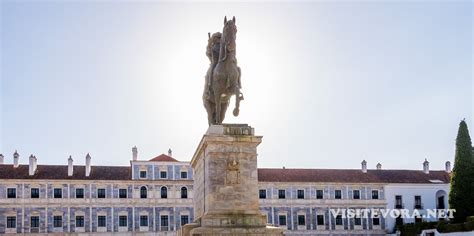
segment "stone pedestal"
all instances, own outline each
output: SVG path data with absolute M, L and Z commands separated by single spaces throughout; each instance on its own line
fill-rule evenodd
M 257 146 L 261 143 L 262 137 L 254 135 L 254 129 L 246 124 L 224 124 L 210 126 L 207 132 L 203 137 L 191 161 L 194 172 L 194 214 L 196 219 L 195 223 L 184 226 L 180 234 L 185 235 L 282 235 L 283 229 L 266 226 L 266 216 L 260 213 L 259 208 L 257 169 Z

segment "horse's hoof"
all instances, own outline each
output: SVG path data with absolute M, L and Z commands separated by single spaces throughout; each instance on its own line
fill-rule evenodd
M 239 109 L 234 109 L 233 111 L 233 115 L 236 116 L 240 115 L 239 114 Z

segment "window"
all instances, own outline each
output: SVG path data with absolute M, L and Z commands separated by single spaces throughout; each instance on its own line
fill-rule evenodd
M 169 224 L 168 215 L 163 215 L 159 217 L 161 218 L 160 219 L 161 231 L 167 231 L 168 229 Z
M 324 225 L 324 215 L 317 215 L 317 225 Z
M 105 189 L 101 188 L 99 189 L 97 189 L 97 198 L 106 198 L 106 193 Z
M 56 228 L 61 228 L 62 226 L 62 216 L 53 216 L 53 227 Z
M 143 171 L 143 170 L 139 172 L 140 174 L 140 178 L 147 178 L 147 171 Z
M 415 223 L 418 223 L 422 222 L 422 217 L 420 216 L 415 216 Z
M 182 171 L 181 174 L 181 179 L 187 179 L 188 177 L 188 173 L 186 171 Z
M 286 191 L 284 190 L 278 190 L 278 198 L 281 199 L 285 199 L 286 195 L 285 197 L 286 194 Z
M 380 219 L 378 215 L 376 214 L 375 213 L 373 219 L 372 217 L 372 222 L 374 226 L 376 226 L 380 225 Z
M 340 190 L 335 190 L 335 199 L 341 199 L 342 197 L 342 191 Z
M 160 192 L 161 198 L 167 198 L 167 189 L 164 185 L 162 188 L 161 186 Z
M 189 223 L 189 216 L 187 215 L 181 215 L 181 225 L 184 225 Z
M 395 222 L 397 226 L 399 226 L 403 225 L 404 221 L 403 223 L 403 218 L 400 216 L 399 215 L 396 219 L 396 222 Z
M 7 188 L 7 198 L 16 198 L 16 188 Z
M 119 189 L 119 198 L 127 198 L 127 189 Z
M 299 227 L 300 226 L 302 226 L 306 225 L 305 222 L 305 215 L 298 215 L 297 218 Z
M 297 198 L 300 199 L 304 199 L 304 190 L 297 190 Z
M 76 216 L 76 227 L 84 227 L 84 216 Z
M 414 208 L 417 209 L 422 209 L 421 196 L 417 195 L 419 196 L 415 196 L 415 204 Z
M 127 227 L 127 216 L 123 215 L 119 216 L 119 227 Z
M 84 198 L 84 190 L 83 188 L 79 188 L 75 190 L 76 196 L 76 198 Z
M 316 198 L 319 199 L 323 199 L 323 190 L 316 190 Z
M 30 227 L 33 228 L 38 228 L 39 226 L 39 216 L 31 216 L 30 221 Z
M 16 217 L 14 216 L 8 216 L 7 219 L 7 228 L 16 228 Z
M 140 218 L 140 226 L 143 227 L 144 227 L 148 226 L 148 216 L 146 215 L 141 215 Z
M 342 225 L 343 223 L 342 219 L 342 215 L 337 215 L 335 221 L 336 225 Z
M 372 190 L 372 199 L 379 199 L 379 191 L 377 190 Z
M 259 198 L 262 199 L 266 199 L 266 189 L 260 189 L 259 192 Z
M 184 199 L 188 198 L 187 192 L 187 188 L 186 187 L 182 187 L 181 190 L 181 198 Z
M 357 225 L 361 225 L 361 217 L 359 216 L 355 216 L 354 219 L 354 224 Z
M 279 225 L 284 226 L 286 225 L 286 215 L 279 215 Z
M 354 190 L 353 193 L 353 199 L 360 199 L 360 190 Z
M 401 209 L 402 207 L 402 196 L 400 195 L 396 195 L 395 198 L 395 208 L 397 209 Z
M 140 189 L 140 198 L 147 198 L 147 188 L 144 186 L 143 185 Z
M 166 179 L 167 177 L 167 172 L 165 171 L 160 171 L 160 178 L 162 179 Z
M 106 216 L 98 216 L 98 227 L 106 227 Z
M 39 198 L 39 188 L 31 188 L 31 198 Z
M 62 189 L 60 188 L 54 188 L 53 192 L 54 194 L 54 198 L 62 198 Z

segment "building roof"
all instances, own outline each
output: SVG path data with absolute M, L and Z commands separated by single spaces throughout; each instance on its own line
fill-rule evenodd
M 258 180 L 261 182 L 320 182 L 343 183 L 450 183 L 450 174 L 444 171 L 429 171 L 429 174 L 425 174 L 422 170 L 367 170 L 367 173 L 363 173 L 361 169 L 287 169 L 289 168 L 281 169 L 258 168 Z
M 29 176 L 29 165 L 20 165 L 16 168 L 11 165 L 0 165 L 0 179 L 48 179 L 93 180 L 131 180 L 131 168 L 128 166 L 91 166 L 91 171 L 89 177 L 85 177 L 85 166 L 75 165 L 73 169 L 73 176 L 68 176 L 68 165 L 37 165 L 37 170 L 33 176 Z
M 167 162 L 179 162 L 179 161 L 175 159 L 170 156 L 163 154 L 160 155 L 149 160 L 150 161 Z
M 444 171 L 431 171 L 427 175 L 421 170 L 369 170 L 365 174 L 359 169 L 294 169 L 258 168 L 258 180 L 261 182 L 312 182 L 321 183 L 325 182 L 330 183 L 430 183 L 434 184 L 439 183 L 450 183 L 450 174 Z M 85 166 L 81 165 L 75 165 L 73 171 L 73 176 L 68 176 L 68 165 L 38 165 L 35 174 L 29 177 L 29 169 L 28 165 L 21 165 L 15 169 L 12 165 L 4 164 L 0 166 L 0 179 L 39 179 L 92 180 L 131 180 L 131 166 L 91 166 L 91 172 L 89 177 L 85 177 Z M 159 155 L 158 162 L 163 160 L 159 157 L 164 155 Z

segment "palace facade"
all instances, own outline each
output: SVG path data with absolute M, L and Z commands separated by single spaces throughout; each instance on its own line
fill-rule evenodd
M 37 165 L 36 156 L 30 156 L 28 165 L 19 165 L 19 155 L 16 151 L 13 156 L 13 164 L 4 164 L 4 156 L 0 154 L 0 234 L 10 234 L 17 233 L 94 235 L 99 234 L 136 235 L 175 235 L 182 225 L 193 222 L 193 172 L 189 162 L 178 161 L 172 157 L 171 151 L 148 160 L 138 160 L 137 149 L 133 148 L 130 166 L 91 166 L 91 155 L 86 155 L 86 165 L 74 165 L 71 156 L 68 160 L 68 165 Z M 360 169 L 318 169 L 258 168 L 259 191 L 255 194 L 259 195 L 261 212 L 267 216 L 268 224 L 285 228 L 286 235 L 383 235 L 394 232 L 395 225 L 417 221 L 433 221 L 439 218 L 427 215 L 427 209 L 446 209 L 451 167 L 448 161 L 444 170 L 430 170 L 426 159 L 421 170 L 385 170 L 378 164 L 376 169 L 367 169 L 367 164 L 364 160 Z M 416 209 L 422 212 L 422 216 L 410 219 L 396 218 L 378 213 L 367 217 L 346 217 L 342 214 L 331 214 L 331 210 L 367 209 L 372 212 L 381 209 L 406 209 L 411 212 Z

